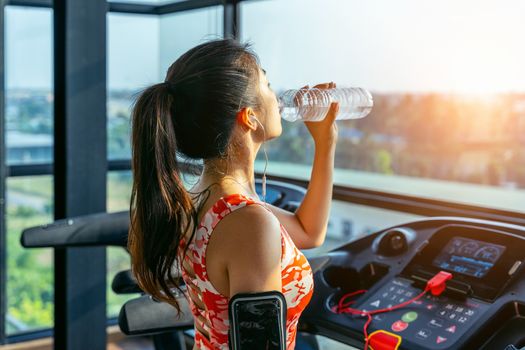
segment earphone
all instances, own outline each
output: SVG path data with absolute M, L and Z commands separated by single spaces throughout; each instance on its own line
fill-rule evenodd
M 263 202 L 266 203 L 266 170 L 268 162 L 268 158 L 267 156 L 266 149 L 264 141 L 265 137 L 265 129 L 261 122 L 254 115 L 250 115 L 250 120 L 254 121 L 254 120 L 260 125 L 263 130 L 263 136 L 264 134 L 263 141 L 263 150 L 265 157 L 265 166 L 263 171 L 262 182 L 262 192 Z

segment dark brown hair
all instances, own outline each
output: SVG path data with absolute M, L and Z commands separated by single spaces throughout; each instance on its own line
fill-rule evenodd
M 180 311 L 172 287 L 179 288 L 179 281 L 175 277 L 174 270 L 185 252 L 179 249 L 181 240 L 192 226 L 191 239 L 197 227 L 198 209 L 184 186 L 181 176 L 178 155 L 194 159 L 209 159 L 226 157 L 237 113 L 243 106 L 258 107 L 258 59 L 248 46 L 231 39 L 208 42 L 197 46 L 185 53 L 170 66 L 164 82 L 146 88 L 137 98 L 132 113 L 132 161 L 133 181 L 130 212 L 131 222 L 128 243 L 133 272 L 141 289 L 156 299 L 170 303 Z

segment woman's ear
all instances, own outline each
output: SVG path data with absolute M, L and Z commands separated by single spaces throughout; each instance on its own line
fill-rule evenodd
M 248 107 L 244 107 L 237 113 L 236 120 L 241 126 L 245 127 L 254 131 L 257 129 L 257 122 L 252 108 Z

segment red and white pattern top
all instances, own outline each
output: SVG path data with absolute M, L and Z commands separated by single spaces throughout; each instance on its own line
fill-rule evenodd
M 210 236 L 213 230 L 220 220 L 232 212 L 247 205 L 259 204 L 269 211 L 264 205 L 264 203 L 241 194 L 233 194 L 221 198 L 206 212 L 194 235 L 193 240 L 189 243 L 187 253 L 184 258 L 186 263 L 193 267 L 195 278 L 191 276 L 182 268 L 182 276 L 187 288 L 192 288 L 205 306 L 204 310 L 196 306 L 190 297 L 187 298 L 195 320 L 209 335 L 209 339 L 195 328 L 195 343 L 198 349 L 204 350 L 217 349 L 224 350 L 228 349 L 228 337 L 229 325 L 228 306 L 229 298 L 219 293 L 209 281 L 206 268 L 206 250 Z M 286 322 L 287 334 L 287 350 L 294 350 L 298 319 L 310 300 L 313 292 L 313 277 L 311 268 L 306 258 L 295 245 L 283 225 L 281 223 L 281 265 L 282 291 L 287 303 L 287 318 Z M 185 246 L 185 240 L 181 240 L 181 247 Z

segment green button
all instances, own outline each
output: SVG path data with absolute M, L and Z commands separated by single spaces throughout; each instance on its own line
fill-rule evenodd
M 402 317 L 402 321 L 409 323 L 414 321 L 416 320 L 418 316 L 417 312 L 415 312 L 411 311 L 413 312 L 408 312 L 403 315 Z

